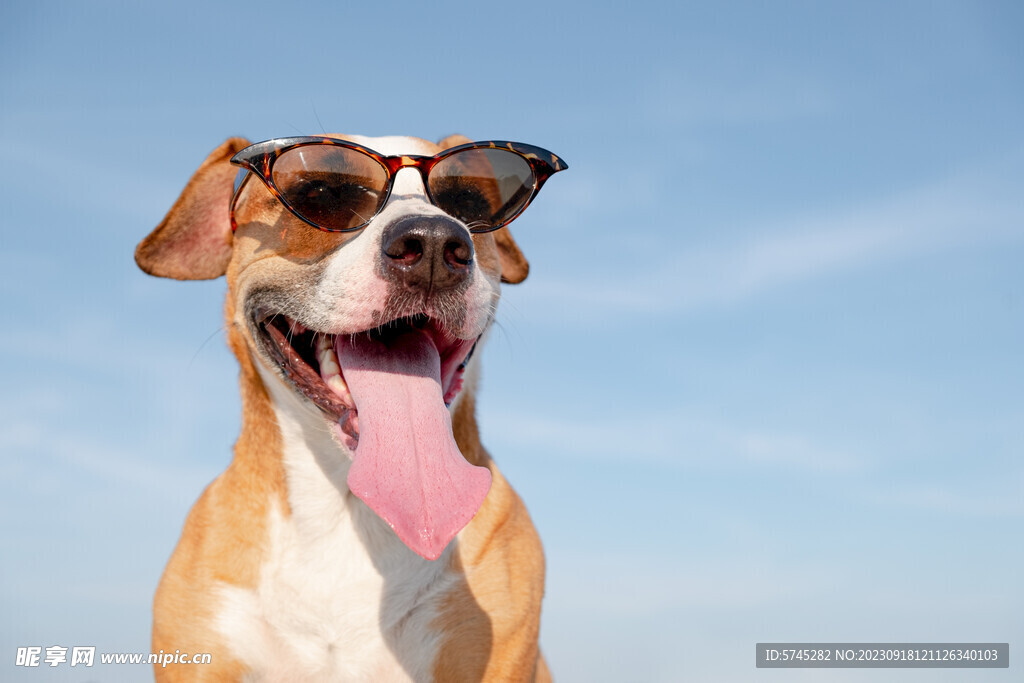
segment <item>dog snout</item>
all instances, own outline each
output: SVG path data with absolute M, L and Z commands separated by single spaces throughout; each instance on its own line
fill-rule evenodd
M 386 277 L 411 289 L 434 291 L 453 288 L 468 279 L 474 255 L 474 248 L 468 231 L 455 220 L 441 216 L 410 216 L 401 219 L 387 227 L 382 236 L 381 248 L 383 265 Z

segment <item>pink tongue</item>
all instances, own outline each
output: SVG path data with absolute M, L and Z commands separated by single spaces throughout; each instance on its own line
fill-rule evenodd
M 343 374 L 358 411 L 359 438 L 348 480 L 349 489 L 387 522 L 406 545 L 426 559 L 436 559 L 452 539 L 474 516 L 489 491 L 492 476 L 486 468 L 470 465 L 459 452 L 452 432 L 451 419 L 442 396 L 439 352 L 428 334 L 412 330 L 385 344 L 363 335 L 338 337 L 335 348 Z

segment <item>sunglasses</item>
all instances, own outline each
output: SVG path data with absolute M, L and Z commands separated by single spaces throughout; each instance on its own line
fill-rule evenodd
M 450 148 L 432 157 L 415 155 L 387 156 L 355 143 L 322 136 L 309 136 L 274 139 L 254 144 L 239 151 L 230 162 L 240 167 L 230 206 L 232 230 L 236 229 L 234 209 L 242 188 L 254 174 L 292 214 L 315 228 L 329 232 L 347 232 L 362 229 L 383 209 L 390 195 L 397 172 L 405 167 L 418 170 L 431 203 L 466 224 L 472 233 L 491 232 L 508 224 L 524 211 L 550 176 L 568 167 L 565 162 L 547 150 L 522 143 L 499 141 L 474 142 Z

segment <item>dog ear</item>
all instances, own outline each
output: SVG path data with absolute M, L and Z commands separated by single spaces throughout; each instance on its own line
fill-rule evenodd
M 501 281 L 510 284 L 517 284 L 523 281 L 528 276 L 529 265 L 527 260 L 521 251 L 507 228 L 502 228 L 492 233 L 498 247 L 501 265 Z M 438 144 L 442 150 L 459 145 L 471 142 L 469 138 L 456 134 L 441 139 Z
M 444 138 L 438 142 L 438 146 L 443 150 L 460 145 L 472 142 L 470 139 L 463 135 L 459 134 L 453 134 Z
M 140 268 L 151 275 L 182 280 L 217 278 L 225 273 L 230 260 L 232 245 L 229 209 L 233 188 L 233 181 L 238 169 L 230 165 L 229 161 L 233 155 L 250 144 L 245 138 L 230 138 L 214 150 L 199 167 L 161 223 L 136 247 L 135 258 Z
M 498 247 L 501 265 L 501 281 L 510 284 L 517 284 L 526 279 L 529 271 L 529 264 L 506 226 L 491 233 L 494 237 Z

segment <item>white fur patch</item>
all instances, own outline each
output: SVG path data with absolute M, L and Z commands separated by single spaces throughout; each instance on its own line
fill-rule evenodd
M 250 590 L 224 585 L 219 592 L 217 628 L 235 655 L 251 670 L 250 680 L 355 681 L 431 681 L 432 669 L 441 638 L 430 626 L 438 614 L 439 603 L 458 578 L 444 569 L 454 544 L 435 562 L 426 561 L 410 551 L 374 513 L 348 491 L 345 481 L 351 458 L 332 438 L 321 415 L 297 397 L 275 377 L 261 368 L 261 373 L 271 393 L 282 434 L 292 516 L 286 518 L 276 507 L 268 514 L 267 559 L 261 568 L 258 588 Z

